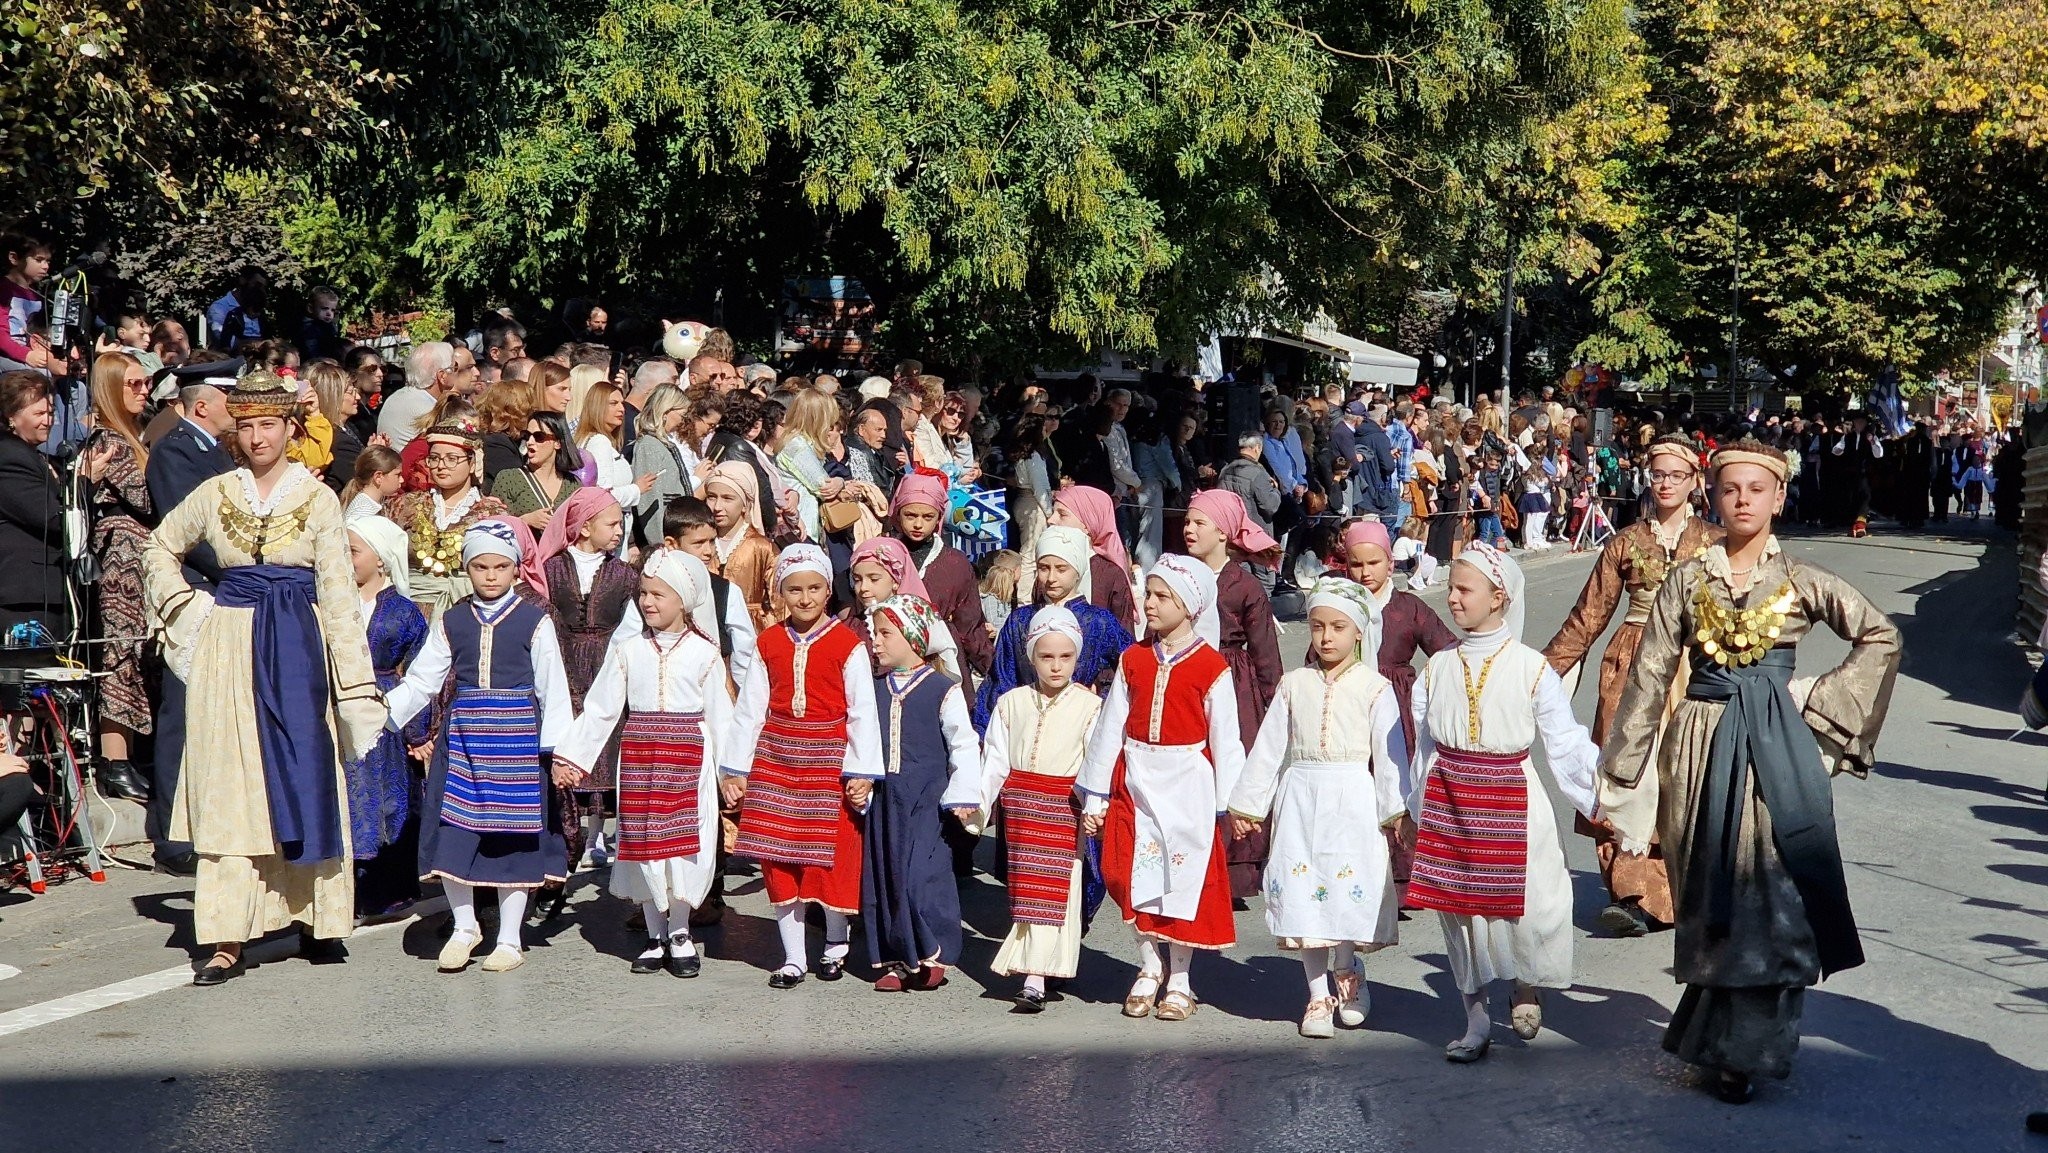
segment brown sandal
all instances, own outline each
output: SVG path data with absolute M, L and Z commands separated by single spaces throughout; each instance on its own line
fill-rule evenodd
M 1190 994 L 1176 990 L 1169 990 L 1159 1001 L 1154 1015 L 1155 1019 L 1162 1021 L 1185 1021 L 1195 1012 L 1196 1002 Z

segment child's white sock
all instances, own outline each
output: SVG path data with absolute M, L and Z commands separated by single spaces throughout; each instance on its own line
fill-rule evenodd
M 498 901 L 500 921 L 498 929 L 497 948 L 521 949 L 521 932 L 529 895 L 528 890 L 517 888 L 500 888 Z
M 806 954 L 803 906 L 801 902 L 793 902 L 777 910 L 777 928 L 785 953 L 785 968 L 803 972 L 806 968 Z
M 1024 989 L 1038 994 L 1042 996 L 1045 992 L 1046 978 L 1041 975 L 1026 975 L 1023 982 Z
M 823 913 L 825 944 L 823 955 L 828 960 L 843 961 L 850 953 L 850 928 L 848 915 L 824 908 Z
M 475 908 L 475 892 L 473 887 L 465 883 L 444 879 L 443 888 L 450 907 L 455 933 L 479 939 L 482 935 Z
M 652 900 L 642 900 L 641 905 L 647 936 L 650 941 L 659 941 L 668 935 L 669 918 L 667 912 L 658 907 Z
M 1329 965 L 1328 950 L 1317 948 L 1303 949 L 1300 957 L 1307 981 L 1309 1000 L 1313 1001 L 1333 996 L 1328 973 Z
M 1178 992 L 1192 996 L 1189 973 L 1193 953 L 1193 949 L 1189 946 L 1178 944 L 1168 944 L 1168 978 L 1166 987 L 1169 991 Z

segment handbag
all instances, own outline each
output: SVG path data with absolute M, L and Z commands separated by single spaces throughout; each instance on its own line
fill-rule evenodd
M 848 530 L 858 523 L 863 506 L 857 498 L 836 498 L 820 503 L 820 519 L 823 530 L 828 534 L 837 534 Z

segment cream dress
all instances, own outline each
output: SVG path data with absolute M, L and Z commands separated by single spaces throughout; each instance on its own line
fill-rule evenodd
M 167 831 L 171 839 L 189 841 L 199 856 L 193 932 L 201 944 L 245 942 L 296 923 L 322 938 L 344 938 L 353 930 L 353 862 L 345 855 L 326 861 L 293 864 L 281 859 L 274 839 L 251 672 L 254 609 L 216 606 L 211 593 L 195 590 L 184 579 L 179 562 L 198 543 L 210 544 L 223 568 L 263 564 L 311 568 L 316 577 L 318 621 L 327 651 L 306 653 L 306 660 L 326 660 L 334 707 L 328 718 L 339 756 L 334 767 L 342 829 L 348 829 L 347 791 L 341 763 L 359 757 L 375 743 L 386 716 L 370 659 L 339 500 L 304 467 L 291 463 L 266 501 L 258 500 L 250 473 L 242 468 L 207 480 L 158 525 L 144 552 L 145 595 L 151 618 L 161 633 L 166 661 L 188 686 L 185 757 Z

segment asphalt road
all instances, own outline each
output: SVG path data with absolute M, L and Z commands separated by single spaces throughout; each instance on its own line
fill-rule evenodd
M 1041 1017 L 1014 1016 L 988 966 L 1007 921 L 1001 891 L 982 877 L 966 889 L 966 964 L 937 993 L 878 996 L 859 979 L 771 993 L 764 978 L 780 954 L 757 881 L 746 881 L 700 980 L 627 975 L 626 909 L 585 874 L 568 918 L 530 936 L 529 964 L 509 975 L 434 973 L 439 917 L 357 936 L 345 967 L 276 960 L 217 990 L 187 988 L 189 887 L 166 878 L 118 872 L 107 886 L 66 885 L 36 900 L 0 895 L 0 981 L 0 1150 L 740 1150 L 1348 1150 L 1479 1148 L 1667 1150 L 2048 1150 L 2020 1129 L 2024 1111 L 2048 1106 L 2048 819 L 2042 738 L 2009 738 L 2028 661 L 2009 638 L 2016 576 L 2009 537 L 1793 540 L 1792 550 L 1850 576 L 1902 623 L 1907 657 L 1874 776 L 1836 787 L 1850 885 L 1871 960 L 1812 992 L 1795 1074 L 1742 1109 L 1718 1104 L 1657 1043 L 1675 996 L 1667 936 L 1620 942 L 1591 935 L 1601 893 L 1587 842 L 1565 836 L 1579 891 L 1576 989 L 1549 1002 L 1547 1032 L 1530 1044 L 1512 1038 L 1499 1000 L 1493 1056 L 1474 1068 L 1447 1065 L 1440 1047 L 1461 1029 L 1433 919 L 1405 923 L 1403 944 L 1368 959 L 1374 1006 L 1367 1028 L 1315 1043 L 1294 1034 L 1303 998 L 1299 964 L 1272 949 L 1257 908 L 1239 916 L 1240 947 L 1196 962 L 1202 1009 L 1186 1024 L 1123 1020 L 1115 1008 L 1134 972 L 1128 932 L 1105 916 L 1086 940 L 1080 979 Z M 1544 557 L 1530 567 L 1530 640 L 1540 644 L 1566 612 L 1588 565 L 1583 558 Z M 1830 665 L 1842 648 L 1828 637 L 1802 651 L 1802 673 Z M 1305 643 L 1298 625 L 1284 639 L 1291 655 Z

